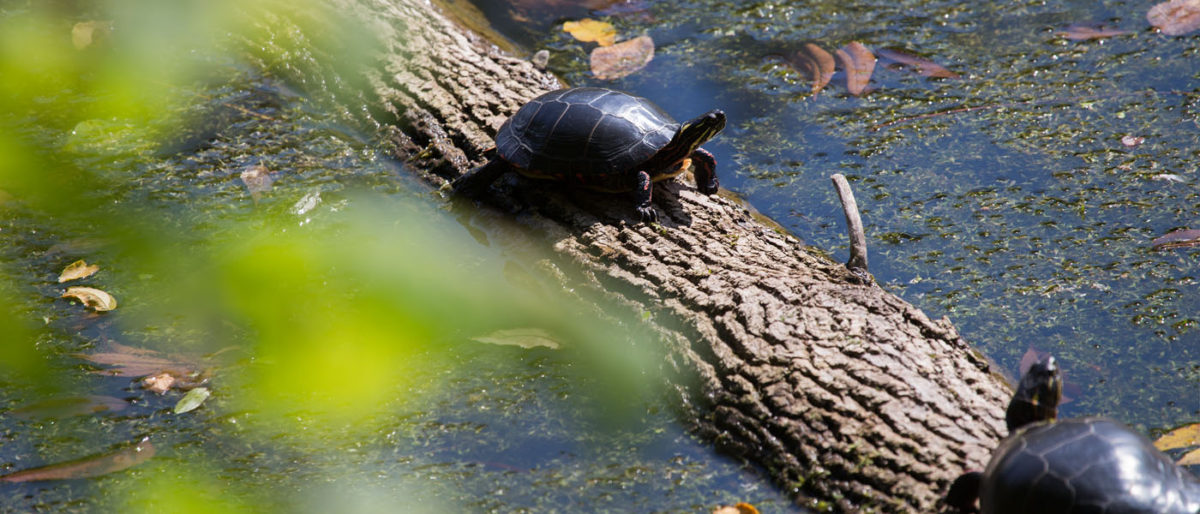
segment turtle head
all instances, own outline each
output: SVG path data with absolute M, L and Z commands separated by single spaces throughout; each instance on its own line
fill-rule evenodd
M 1010 433 L 1026 425 L 1041 421 L 1053 421 L 1057 415 L 1057 407 L 1061 399 L 1062 391 L 1061 373 L 1053 356 L 1045 356 L 1030 367 L 1022 377 L 1006 412 L 1006 420 Z
M 726 117 L 723 111 L 718 109 L 710 111 L 696 118 L 682 123 L 671 143 L 682 147 L 684 156 L 691 154 L 696 149 L 722 131 L 726 124 Z

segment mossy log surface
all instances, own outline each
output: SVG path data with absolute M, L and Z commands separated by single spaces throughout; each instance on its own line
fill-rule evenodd
M 690 183 L 661 184 L 655 195 L 661 226 L 639 223 L 629 198 L 550 187 L 515 177 L 504 177 L 480 200 L 488 214 L 464 215 L 468 223 L 500 218 L 515 220 L 518 230 L 550 251 L 564 287 L 602 292 L 645 313 L 668 343 L 672 363 L 691 383 L 681 387 L 688 422 L 722 449 L 761 464 L 802 503 L 819 502 L 840 511 L 932 512 L 948 483 L 964 469 L 980 468 L 1004 431 L 1003 411 L 1011 390 L 994 366 L 963 340 L 948 320 L 930 320 L 922 311 L 815 252 L 725 195 L 700 195 Z M 299 82 L 343 85 L 332 95 L 341 108 L 380 133 L 390 152 L 435 189 L 482 161 L 500 124 L 529 98 L 560 86 L 555 78 L 450 21 L 435 5 L 415 0 L 336 0 L 331 7 L 376 42 L 377 53 L 348 79 L 334 52 L 312 54 L 311 67 L 289 70 Z

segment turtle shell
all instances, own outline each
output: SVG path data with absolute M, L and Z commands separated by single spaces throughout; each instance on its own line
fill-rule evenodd
M 980 493 L 980 509 L 982 513 L 1131 513 L 1194 514 L 1200 511 L 1200 482 L 1155 449 L 1149 440 L 1120 423 L 1104 418 L 1079 418 L 1031 425 L 1016 432 L 1000 444 L 984 472 Z
M 590 188 L 611 191 L 627 191 L 633 189 L 635 177 L 639 167 L 670 142 L 680 125 L 668 114 L 647 99 L 604 88 L 585 87 L 559 90 L 544 94 L 530 101 L 501 126 L 496 138 L 497 155 L 522 173 L 530 177 L 568 181 Z M 678 166 L 646 171 L 655 181 L 679 174 Z

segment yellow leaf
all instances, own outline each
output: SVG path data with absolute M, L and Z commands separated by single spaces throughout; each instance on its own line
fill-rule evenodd
M 63 293 L 62 297 L 67 298 L 75 298 L 94 310 L 98 312 L 109 311 L 115 309 L 117 305 L 116 299 L 108 293 L 98 289 L 87 287 L 70 287 Z
M 616 34 L 616 29 L 610 23 L 589 19 L 582 19 L 577 22 L 573 21 L 564 22 L 563 30 L 569 33 L 578 40 L 585 42 L 596 42 L 601 46 L 607 46 L 611 45 L 615 42 Z
M 1179 448 L 1195 446 L 1200 446 L 1200 423 L 1195 423 L 1175 429 L 1163 435 L 1154 442 L 1155 447 L 1162 451 Z
M 759 511 L 751 504 L 743 502 L 740 502 L 733 506 L 722 506 L 712 511 L 712 514 L 759 514 Z
M 1181 466 L 1185 466 L 1200 465 L 1200 448 L 1191 451 L 1186 454 L 1178 460 L 1177 464 Z
M 85 278 L 97 272 L 100 268 L 96 265 L 89 265 L 83 260 L 78 260 L 65 267 L 58 279 L 58 283 Z

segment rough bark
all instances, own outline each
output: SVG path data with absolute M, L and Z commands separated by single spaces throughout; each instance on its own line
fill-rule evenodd
M 667 214 L 659 227 L 639 223 L 625 197 L 572 191 L 511 177 L 501 180 L 484 200 L 497 212 L 516 220 L 554 252 L 565 286 L 603 291 L 652 314 L 651 321 L 670 343 L 676 367 L 698 379 L 687 397 L 695 426 L 720 447 L 762 464 L 802 502 L 819 501 L 838 510 L 931 511 L 948 482 L 964 469 L 980 467 L 1004 431 L 1003 408 L 1011 392 L 989 361 L 967 345 L 947 319 L 932 321 L 918 309 L 873 284 L 862 284 L 845 267 L 817 254 L 727 196 L 702 196 L 689 184 L 667 184 L 656 193 L 656 205 Z M 458 27 L 428 3 L 411 0 L 335 0 L 335 8 L 380 42 L 378 59 L 360 72 L 370 87 L 341 89 L 335 94 L 346 109 L 379 128 L 392 143 L 391 151 L 434 187 L 481 163 L 497 128 L 524 101 L 559 86 L 555 79 Z M 336 83 L 334 67 L 321 62 L 338 56 L 315 54 L 303 80 Z

